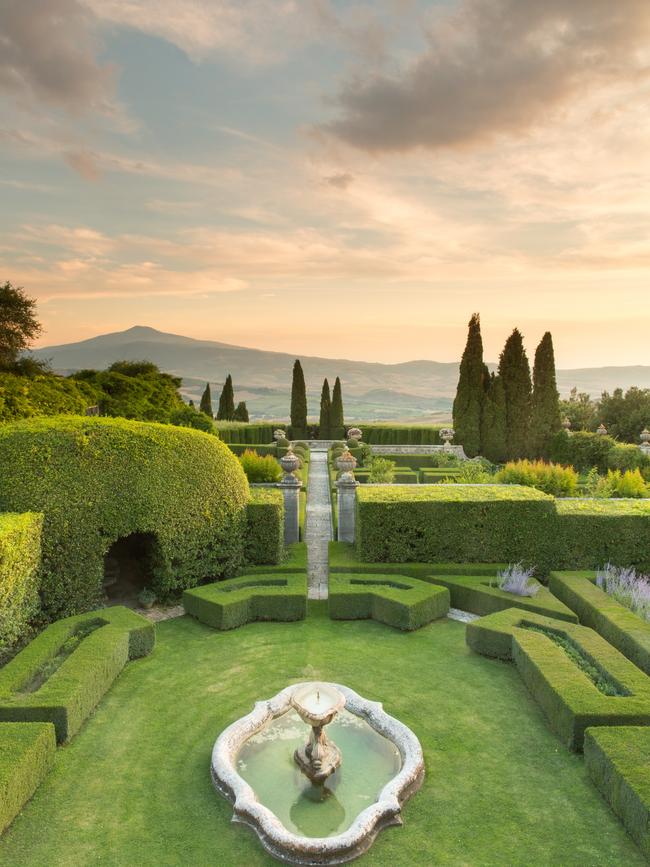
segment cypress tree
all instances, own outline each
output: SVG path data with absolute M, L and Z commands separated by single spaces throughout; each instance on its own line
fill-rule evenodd
M 206 414 L 211 418 L 213 417 L 213 412 L 211 400 L 210 384 L 207 383 L 204 391 L 201 398 L 200 405 L 200 411 Z
M 503 463 L 506 458 L 506 409 L 505 394 L 501 378 L 495 374 L 491 374 L 486 381 L 486 385 L 481 422 L 481 454 L 494 463 Z
M 193 408 L 194 408 L 194 402 L 191 398 L 188 405 Z
M 234 420 L 249 423 L 249 415 L 246 404 L 243 400 L 237 404 L 234 413 Z
M 484 375 L 483 352 L 479 313 L 474 313 L 468 323 L 468 337 L 461 361 L 457 390 L 453 405 L 453 424 L 455 432 L 455 441 L 462 445 L 468 456 L 472 457 L 478 455 L 481 449 L 480 435 L 482 398 L 484 389 Z
M 305 382 L 302 367 L 299 360 L 297 358 L 293 367 L 290 416 L 291 422 L 291 434 L 293 439 L 304 439 L 307 435 L 307 403 Z
M 325 378 L 322 388 L 320 402 L 319 437 L 319 439 L 331 439 L 330 421 L 331 413 L 331 405 L 329 384 L 327 378 Z
M 531 420 L 531 438 L 534 457 L 548 458 L 551 440 L 556 433 L 561 430 L 561 418 L 559 400 L 559 395 L 557 390 L 553 343 L 551 333 L 546 331 L 536 350 L 533 371 L 532 413 Z
M 345 436 L 344 413 L 342 398 L 342 391 L 340 379 L 337 375 L 332 394 L 332 399 L 330 417 L 330 433 L 332 438 L 337 439 L 341 439 Z
M 231 374 L 228 374 L 222 391 L 220 396 L 217 417 L 218 420 L 226 420 L 230 421 L 234 419 L 235 408 L 234 399 L 234 393 Z
M 499 373 L 505 394 L 506 410 L 506 458 L 517 459 L 528 457 L 531 452 L 530 434 L 532 395 L 532 388 L 529 363 L 525 351 L 521 334 L 516 327 L 507 340 L 500 356 Z

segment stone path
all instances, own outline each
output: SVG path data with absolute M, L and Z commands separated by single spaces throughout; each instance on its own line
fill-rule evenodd
M 327 451 L 312 449 L 310 455 L 310 464 L 307 493 L 305 539 L 308 553 L 308 599 L 328 599 L 328 573 L 329 569 L 328 544 L 332 537 L 332 514 L 330 496 L 330 484 L 327 461 Z

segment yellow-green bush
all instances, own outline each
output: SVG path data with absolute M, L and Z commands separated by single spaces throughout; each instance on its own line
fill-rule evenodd
M 41 546 L 42 515 L 33 513 L 15 514 L 0 514 L 0 650 L 12 644 L 18 639 L 28 623 L 39 610 L 38 579 L 37 575 L 40 562 Z
M 574 495 L 577 487 L 578 475 L 573 468 L 543 461 L 520 460 L 507 463 L 494 477 L 494 481 L 498 483 L 524 485 L 533 487 L 546 493 L 558 497 L 570 497 Z

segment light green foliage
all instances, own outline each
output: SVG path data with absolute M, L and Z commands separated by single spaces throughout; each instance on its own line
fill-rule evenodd
M 494 475 L 487 470 L 487 462 L 483 462 L 479 460 L 472 460 L 470 461 L 464 461 L 456 471 L 448 477 L 448 481 L 459 484 L 489 484 L 495 481 Z
M 260 455 L 255 450 L 247 449 L 239 458 L 240 463 L 244 471 L 249 482 L 254 483 L 266 483 L 278 482 L 282 475 L 282 470 L 276 458 L 270 454 Z
M 368 481 L 372 483 L 392 483 L 395 477 L 395 469 L 396 465 L 393 461 L 381 456 L 374 456 L 370 463 L 370 471 Z
M 504 484 L 514 484 L 530 486 L 557 497 L 571 497 L 575 495 L 578 479 L 576 471 L 571 467 L 566 467 L 540 460 L 534 461 L 521 460 L 514 462 L 510 462 L 494 476 L 494 481 Z
M 472 457 L 478 454 L 481 449 L 480 432 L 485 373 L 479 314 L 473 314 L 469 322 L 467 342 L 461 359 L 459 377 L 455 399 L 453 405 L 453 423 L 456 434 L 457 442 L 462 443 L 466 453 Z
M 83 414 L 88 406 L 96 404 L 99 398 L 99 391 L 87 383 L 42 372 L 30 376 L 0 371 L 0 422 L 41 415 L 74 414 Z
M 546 331 L 536 350 L 533 369 L 533 380 L 531 426 L 530 434 L 531 438 L 531 454 L 536 457 L 548 458 L 551 442 L 554 436 L 561 428 L 561 422 L 559 402 L 559 395 L 557 390 L 554 351 L 551 333 Z
M 232 573 L 242 559 L 248 484 L 236 457 L 217 438 L 189 429 L 114 419 L 59 417 L 18 422 L 0 427 L 0 510 L 43 512 L 41 591 L 45 611 L 51 616 L 73 613 L 92 607 L 100 602 L 105 554 L 116 539 L 135 533 L 148 534 L 151 544 L 153 589 L 162 596 L 177 588 L 191 586 L 206 577 Z
M 202 412 L 198 411 L 192 406 L 188 405 L 171 413 L 170 423 L 176 426 L 193 428 L 216 436 L 217 432 L 215 427 L 213 421 Z
M 51 723 L 5 723 L 0 723 L 0 834 L 10 824 L 25 804 L 32 796 L 52 766 L 56 747 L 54 727 Z
M 284 504 L 282 492 L 276 489 L 252 488 L 250 492 L 250 498 L 247 508 L 247 528 L 245 550 L 245 559 L 248 564 L 277 564 L 281 562 L 284 550 Z
M 509 459 L 527 458 L 530 448 L 531 412 L 532 406 L 532 387 L 529 363 L 525 352 L 521 333 L 515 328 L 507 340 L 499 359 L 499 376 L 503 384 L 506 404 L 506 454 Z
M 603 486 L 603 490 L 607 496 L 625 498 L 646 498 L 650 496 L 650 486 L 645 481 L 638 468 L 632 471 L 628 470 L 622 473 L 620 470 L 609 470 Z
M 35 617 L 39 610 L 38 579 L 37 575 L 40 564 L 41 546 L 42 514 L 26 513 L 24 514 L 0 514 L 0 652 L 10 646 L 20 638 L 31 619 Z

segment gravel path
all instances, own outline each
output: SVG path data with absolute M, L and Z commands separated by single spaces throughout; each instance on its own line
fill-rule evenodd
M 308 599 L 328 599 L 328 544 L 332 537 L 332 514 L 330 498 L 330 485 L 326 451 L 312 450 L 310 456 L 310 464 L 307 493 L 305 538 L 308 552 Z

